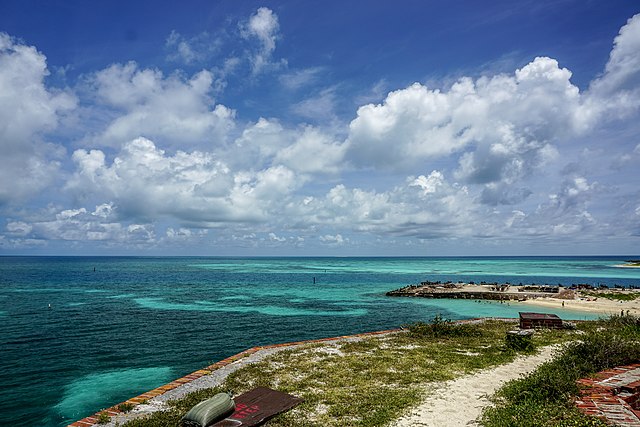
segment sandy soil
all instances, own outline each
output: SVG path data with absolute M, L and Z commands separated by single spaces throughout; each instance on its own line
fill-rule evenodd
M 596 300 L 580 299 L 571 299 L 567 300 L 552 298 L 538 298 L 536 299 L 530 299 L 526 301 L 517 303 L 526 306 L 538 306 L 551 308 L 574 309 L 578 311 L 600 313 L 604 315 L 616 314 L 620 315 L 622 310 L 626 315 L 628 310 L 630 315 L 640 315 L 640 298 L 633 301 L 617 301 L 600 298 Z M 562 304 L 564 301 L 564 307 Z
M 430 394 L 424 402 L 405 416 L 390 425 L 400 427 L 441 427 L 478 426 L 475 420 L 480 416 L 482 409 L 490 404 L 487 397 L 491 395 L 506 382 L 532 371 L 540 364 L 551 359 L 557 346 L 544 347 L 537 355 L 520 357 L 510 363 L 443 383 L 432 384 L 428 388 Z
M 602 298 L 597 298 L 591 295 L 583 295 L 578 292 L 577 297 L 564 299 L 556 294 L 543 294 L 537 297 L 530 297 L 525 301 L 510 301 L 511 304 L 523 304 L 523 306 L 534 306 L 573 310 L 585 312 L 600 313 L 604 315 L 621 314 L 621 310 L 624 314 L 636 315 L 640 315 L 640 298 L 633 301 L 619 301 Z M 459 289 L 463 291 L 477 291 L 479 285 L 464 285 Z M 634 291 L 626 290 L 625 293 L 633 292 L 637 294 L 638 290 Z M 614 292 L 623 292 L 621 291 L 611 291 Z M 571 293 L 572 297 L 575 294 Z

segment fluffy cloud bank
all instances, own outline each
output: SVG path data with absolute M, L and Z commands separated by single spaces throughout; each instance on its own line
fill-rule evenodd
M 422 175 L 416 178 L 410 178 L 403 184 L 382 192 L 364 190 L 357 188 L 350 189 L 341 184 L 334 187 L 322 198 L 305 200 L 302 208 L 307 222 L 334 229 L 352 229 L 357 231 L 383 235 L 411 236 L 421 238 L 432 238 L 450 236 L 467 237 L 473 234 L 473 219 L 480 214 L 467 188 L 448 182 L 440 171 L 433 171 L 426 177 Z
M 640 16 L 635 16 L 620 31 L 603 72 L 582 92 L 571 81 L 572 73 L 555 59 L 540 56 L 511 73 L 476 78 L 464 77 L 442 90 L 417 83 L 389 93 L 381 103 L 361 106 L 346 128 L 288 124 L 275 117 L 241 123 L 235 111 L 215 101 L 215 72 L 205 69 L 189 76 L 178 72 L 167 75 L 155 69 L 141 68 L 134 62 L 116 64 L 84 77 L 84 89 L 90 88 L 94 104 L 89 112 L 99 125 L 78 141 L 69 157 L 60 146 L 46 145 L 43 135 L 57 127 L 64 113 L 76 107 L 74 96 L 45 87 L 46 63 L 41 53 L 4 35 L 0 37 L 0 97 L 23 107 L 17 117 L 4 101 L 0 106 L 0 134 L 3 152 L 0 191 L 0 206 L 12 197 L 25 197 L 50 182 L 65 155 L 72 168 L 67 174 L 63 193 L 74 205 L 48 209 L 36 219 L 15 215 L 7 219 L 3 243 L 50 240 L 155 245 L 206 239 L 217 244 L 274 247 L 314 245 L 337 248 L 360 244 L 358 237 L 430 239 L 533 239 L 561 241 L 569 236 L 629 236 L 638 227 L 617 225 L 615 217 L 635 225 L 640 211 L 640 194 L 610 183 L 613 172 L 568 166 L 562 155 L 571 150 L 592 158 L 601 151 L 589 150 L 590 135 L 616 123 L 628 124 L 637 120 L 640 95 Z M 278 67 L 273 58 L 280 29 L 277 15 L 262 7 L 239 27 L 243 38 L 258 43 L 251 53 L 252 75 Z M 628 167 L 638 158 L 638 142 L 616 147 L 618 168 Z M 186 40 L 175 34 L 171 46 L 183 50 L 184 62 L 197 61 Z M 290 92 L 315 78 L 315 71 L 290 83 Z M 300 103 L 292 107 L 300 116 L 321 114 Z M 614 213 L 602 208 L 624 198 Z M 326 92 L 336 97 L 337 88 Z
M 637 96 L 640 91 L 640 48 L 640 15 L 634 15 L 621 29 L 614 41 L 614 45 L 602 76 L 594 80 L 589 88 L 599 102 L 604 102 L 605 108 L 625 109 L 635 109 L 640 105 L 640 101 Z
M 559 139 L 573 128 L 574 115 L 580 104 L 579 90 L 570 81 L 571 74 L 566 68 L 560 68 L 556 60 L 540 57 L 511 75 L 501 75 L 476 79 L 462 78 L 447 91 L 432 90 L 418 83 L 407 88 L 390 93 L 382 104 L 359 107 L 356 120 L 351 121 L 349 139 L 349 157 L 357 165 L 399 169 L 413 168 L 427 160 L 463 152 L 458 173 L 459 178 L 472 182 L 485 183 L 498 181 L 510 176 L 514 179 L 523 174 L 523 168 L 541 158 L 549 143 Z M 463 151 L 469 147 L 473 151 Z
M 512 205 L 522 202 L 532 194 L 532 190 L 521 185 L 522 181 L 538 173 L 556 160 L 563 144 L 586 136 L 588 132 L 609 122 L 634 117 L 640 103 L 640 15 L 630 19 L 617 36 L 603 74 L 593 81 L 588 90 L 583 93 L 570 81 L 572 73 L 552 58 L 539 57 L 513 73 L 473 79 L 466 77 L 460 79 L 446 90 L 431 89 L 419 83 L 390 93 L 381 104 L 369 104 L 359 108 L 355 119 L 350 123 L 345 157 L 357 167 L 407 172 L 442 159 L 458 159 L 454 177 L 462 183 L 482 185 L 480 202 L 490 205 Z
M 45 56 L 32 47 L 23 44 L 4 33 L 0 33 L 0 151 L 0 206 L 13 201 L 20 201 L 44 188 L 55 178 L 63 153 L 58 146 L 45 143 L 44 134 L 57 128 L 63 115 L 77 106 L 75 97 L 67 92 L 47 89 L 44 80 L 48 73 Z
M 78 170 L 68 184 L 68 189 L 86 198 L 93 194 L 97 194 L 116 203 L 122 216 L 149 221 L 166 216 L 190 223 L 214 227 L 225 222 L 254 222 L 267 220 L 272 206 L 283 201 L 297 187 L 299 182 L 292 171 L 283 166 L 276 166 L 255 172 L 247 171 L 233 172 L 222 162 L 209 153 L 194 151 L 189 153 L 180 151 L 170 156 L 146 138 L 138 138 L 126 144 L 109 165 L 105 153 L 99 150 L 76 150 L 72 156 Z
M 151 69 L 139 69 L 136 63 L 130 62 L 124 65 L 115 64 L 97 73 L 89 78 L 89 85 L 96 95 L 97 101 L 107 108 L 106 116 L 112 118 L 93 140 L 96 144 L 117 147 L 134 138 L 141 136 L 156 139 L 169 146 L 200 146 L 211 149 L 215 146 L 224 144 L 228 133 L 234 126 L 234 111 L 220 104 L 215 104 L 210 95 L 212 90 L 213 78 L 211 72 L 204 70 L 195 74 L 188 80 L 177 74 L 166 77 L 160 71 Z
M 104 241 L 109 243 L 146 244 L 152 243 L 156 241 L 155 233 L 152 226 L 148 224 L 135 224 L 125 225 L 120 222 L 111 204 L 95 206 L 95 210 L 91 212 L 84 208 L 77 209 L 55 210 L 49 212 L 49 217 L 40 220 L 36 220 L 29 224 L 21 221 L 11 221 L 7 223 L 8 237 L 15 238 L 29 236 L 31 241 L 61 240 L 72 241 Z
M 620 30 L 603 74 L 592 83 L 588 91 L 582 94 L 570 80 L 572 73 L 558 64 L 557 60 L 540 56 L 511 75 L 504 74 L 476 79 L 461 78 L 447 90 L 431 89 L 419 83 L 390 93 L 382 104 L 370 104 L 360 107 L 349 128 L 349 158 L 356 164 L 365 167 L 390 168 L 403 170 L 414 167 L 430 159 L 462 153 L 458 175 L 460 179 L 481 183 L 495 182 L 503 179 L 512 180 L 526 173 L 529 166 L 542 162 L 551 154 L 549 144 L 562 142 L 567 136 L 580 134 L 592 128 L 607 115 L 618 118 L 635 111 L 640 103 L 640 24 L 640 15 L 636 15 Z

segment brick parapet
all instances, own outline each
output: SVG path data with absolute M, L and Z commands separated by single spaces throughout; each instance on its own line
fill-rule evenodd
M 582 412 L 588 415 L 600 417 L 609 424 L 626 427 L 640 427 L 640 411 L 637 406 L 640 401 L 640 363 L 603 370 L 590 378 L 584 378 L 576 381 L 581 388 L 580 396 L 576 399 L 575 404 Z

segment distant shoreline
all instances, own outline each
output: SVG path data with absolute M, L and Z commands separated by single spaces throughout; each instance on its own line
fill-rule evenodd
M 640 299 L 632 301 L 615 301 L 602 298 L 592 299 L 579 298 L 575 299 L 537 298 L 519 302 L 520 304 L 555 309 L 597 313 L 605 315 L 623 314 L 636 315 L 640 315 Z
M 584 290 L 578 289 L 560 288 L 554 292 L 550 292 L 549 286 L 539 286 L 537 290 L 530 290 L 526 287 L 506 285 L 486 284 L 423 282 L 419 285 L 410 285 L 400 289 L 388 292 L 386 296 L 399 297 L 411 297 L 437 299 L 467 299 L 504 301 L 553 309 L 597 313 L 605 315 L 618 314 L 625 314 L 640 315 L 640 290 L 632 289 L 590 289 Z M 636 299 L 628 300 L 608 299 L 611 293 L 622 295 L 638 295 Z
M 640 268 L 640 263 L 628 263 L 626 264 L 621 264 L 613 265 L 613 267 L 620 268 Z

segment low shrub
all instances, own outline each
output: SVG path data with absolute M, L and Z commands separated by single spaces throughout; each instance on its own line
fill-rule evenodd
M 510 350 L 521 352 L 532 352 L 536 349 L 531 335 L 521 335 L 517 334 L 507 333 L 505 340 L 505 347 Z
M 98 415 L 97 419 L 97 423 L 100 424 L 106 424 L 110 422 L 110 417 L 107 412 L 102 412 Z
M 482 330 L 475 325 L 463 324 L 456 323 L 437 314 L 430 323 L 418 322 L 403 326 L 409 330 L 409 336 L 416 338 L 439 338 L 454 337 L 475 336 L 479 336 L 482 334 Z
M 129 412 L 133 409 L 135 405 L 131 403 L 127 402 L 120 404 L 118 407 L 119 410 L 125 413 Z

